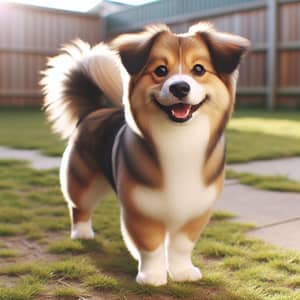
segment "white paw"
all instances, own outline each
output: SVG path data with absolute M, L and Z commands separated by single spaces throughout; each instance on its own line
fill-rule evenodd
M 201 279 L 202 278 L 202 274 L 199 268 L 192 266 L 186 269 L 173 271 L 171 271 L 169 269 L 169 274 L 172 280 L 175 281 L 179 282 L 190 281 L 197 281 Z
M 136 282 L 140 284 L 147 284 L 155 286 L 159 286 L 167 284 L 167 275 L 165 272 L 161 273 L 153 272 L 146 272 L 148 273 L 143 272 L 139 272 L 136 278 Z
M 76 225 L 75 223 L 71 231 L 71 239 L 93 239 L 95 235 L 91 225 L 91 221 L 87 221 L 89 222 L 78 222 Z

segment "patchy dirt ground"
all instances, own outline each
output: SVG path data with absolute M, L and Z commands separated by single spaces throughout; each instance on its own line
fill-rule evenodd
M 201 268 L 204 276 L 201 281 L 194 283 L 180 283 L 169 282 L 165 287 L 138 286 L 135 282 L 137 264 L 131 257 L 125 247 L 120 234 L 118 202 L 112 194 L 95 211 L 93 221 L 96 238 L 90 241 L 72 241 L 69 237 L 69 221 L 68 212 L 59 188 L 57 170 L 42 171 L 32 170 L 24 162 L 0 161 L 0 300 L 57 299 L 107 300 L 122 299 L 135 300 L 139 299 L 150 300 L 188 299 L 205 300 L 233 300 L 238 299 L 253 300 L 268 299 L 277 300 L 300 299 L 300 254 L 279 249 L 249 238 L 245 234 L 251 226 L 229 222 L 232 215 L 220 212 L 215 213 L 201 240 L 195 247 L 193 259 L 195 264 Z

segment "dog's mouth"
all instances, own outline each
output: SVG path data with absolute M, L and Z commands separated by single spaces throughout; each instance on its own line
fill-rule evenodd
M 193 105 L 185 103 L 178 103 L 171 105 L 167 106 L 160 104 L 154 95 L 152 95 L 152 99 L 157 106 L 166 113 L 171 120 L 177 122 L 182 123 L 188 121 L 192 116 L 195 111 L 207 101 L 208 97 L 209 96 L 205 96 L 205 98 L 197 104 Z

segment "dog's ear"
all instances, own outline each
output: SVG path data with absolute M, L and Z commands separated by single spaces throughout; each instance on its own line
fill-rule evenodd
M 146 64 L 150 52 L 155 42 L 161 34 L 167 31 L 170 31 L 168 27 L 164 25 L 155 25 L 153 26 L 149 26 L 145 28 L 145 31 L 139 33 L 125 34 L 121 35 L 112 41 L 110 45 L 111 45 L 113 49 L 117 50 L 120 56 L 122 63 L 129 74 L 132 75 L 138 74 Z
M 194 33 L 200 37 L 206 44 L 208 48 L 211 57 L 212 63 L 217 73 L 224 74 L 229 74 L 233 72 L 237 69 L 244 54 L 246 54 L 249 48 L 250 44 L 249 40 L 240 36 L 216 31 L 208 24 L 199 23 L 191 27 L 189 31 Z

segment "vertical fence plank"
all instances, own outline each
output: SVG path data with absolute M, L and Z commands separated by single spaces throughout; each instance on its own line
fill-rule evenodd
M 278 21 L 278 5 L 277 0 L 268 0 L 267 3 L 268 3 L 267 7 L 268 11 L 267 13 L 268 23 L 267 21 L 268 29 L 268 38 L 267 61 L 267 98 L 266 105 L 268 110 L 274 109 L 276 104 L 276 96 L 277 74 L 277 55 Z
M 48 9 L 37 8 L 14 4 L 0 4 L 1 11 L 0 24 L 0 106 L 13 106 L 40 105 L 42 97 L 38 83 L 40 79 L 40 71 L 45 68 L 46 57 L 55 55 L 60 47 L 62 43 L 66 43 L 75 38 L 80 38 L 92 44 L 100 41 L 100 32 L 99 28 L 101 24 L 98 17 L 89 15 L 59 11 Z

